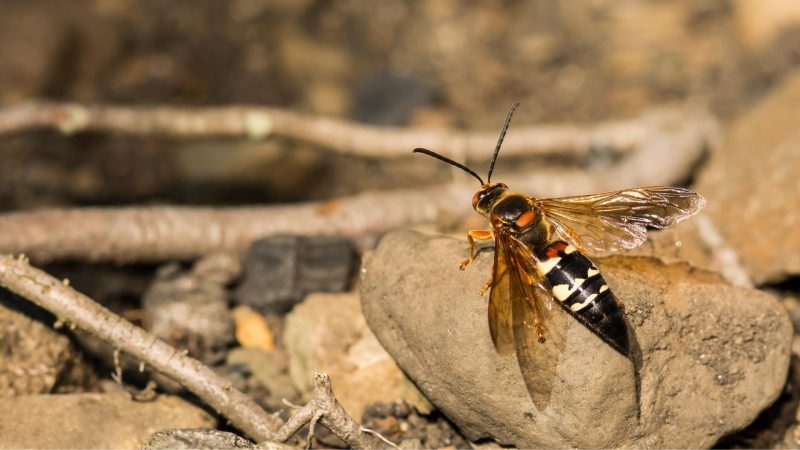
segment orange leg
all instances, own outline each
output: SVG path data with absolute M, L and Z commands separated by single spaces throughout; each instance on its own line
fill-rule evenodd
M 543 327 L 538 319 L 535 319 L 534 325 L 538 338 L 539 343 L 544 343 L 546 339 L 545 339 L 543 331 Z
M 462 270 L 474 259 L 476 254 L 475 249 L 475 239 L 486 240 L 493 239 L 494 235 L 492 230 L 468 230 L 468 239 L 470 246 L 470 257 L 462 261 L 460 265 L 460 269 Z
M 525 281 L 528 285 L 534 285 L 535 282 L 531 275 L 520 267 L 519 266 L 518 271 L 521 279 Z
M 489 280 L 485 283 L 483 287 L 481 288 L 480 293 L 481 296 L 485 295 L 486 291 L 490 289 L 492 287 L 493 283 L 493 276 L 490 276 Z

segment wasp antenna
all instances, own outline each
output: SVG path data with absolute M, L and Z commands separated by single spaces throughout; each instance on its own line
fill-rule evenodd
M 487 177 L 487 183 L 490 183 L 492 172 L 503 141 L 511 120 L 513 114 L 517 108 L 521 104 L 517 102 L 512 105 L 507 115 L 503 126 L 493 155 L 490 164 Z
M 412 153 L 422 153 L 430 156 L 445 162 L 461 169 L 478 179 L 482 186 L 484 185 L 482 178 L 475 172 L 464 165 L 425 148 L 417 148 L 412 151 Z

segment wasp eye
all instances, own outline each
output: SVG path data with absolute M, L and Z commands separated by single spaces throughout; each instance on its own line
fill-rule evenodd
M 480 198 L 480 193 L 482 192 L 478 192 L 473 196 L 472 203 L 473 208 L 475 208 L 477 205 Z

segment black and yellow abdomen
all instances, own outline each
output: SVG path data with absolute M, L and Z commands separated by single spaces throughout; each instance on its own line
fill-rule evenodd
M 628 330 L 621 304 L 612 292 L 597 268 L 589 259 L 564 241 L 557 241 L 548 245 L 538 255 L 537 271 L 550 282 L 553 297 L 559 304 L 616 350 L 630 358 L 630 348 Z

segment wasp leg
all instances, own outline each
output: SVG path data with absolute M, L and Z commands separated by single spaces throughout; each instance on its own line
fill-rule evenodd
M 460 265 L 460 269 L 462 270 L 474 259 L 476 254 L 475 249 L 475 239 L 483 240 L 487 240 L 492 239 L 494 235 L 492 230 L 468 230 L 468 239 L 470 246 L 470 257 L 462 261 Z
M 492 286 L 494 281 L 493 278 L 493 274 L 480 290 L 480 294 L 481 296 L 485 295 L 486 291 L 490 289 Z
M 536 331 L 539 343 L 544 343 L 546 340 L 544 336 L 543 329 L 542 325 L 538 319 L 536 319 L 534 323 L 535 331 Z
M 523 270 L 519 270 L 520 277 L 529 285 L 534 285 L 535 281 L 532 277 L 527 271 Z

